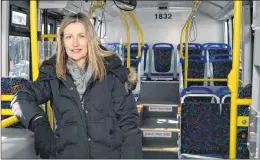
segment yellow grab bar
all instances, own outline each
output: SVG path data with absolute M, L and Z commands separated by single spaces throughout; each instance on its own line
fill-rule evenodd
M 141 47 L 140 42 L 141 44 L 141 38 L 142 40 L 140 33 L 140 28 L 139 28 L 136 20 L 131 10 L 129 13 L 128 11 L 129 16 L 133 22 L 136 29 L 138 33 L 138 55 L 135 57 L 138 58 L 141 56 Z
M 90 20 L 93 16 L 93 12 L 94 13 L 96 9 L 103 7 L 105 3 L 104 4 L 104 0 L 97 0 L 99 1 L 94 1 L 94 3 L 90 11 L 89 12 L 88 17 Z
M 205 81 L 210 82 L 208 81 L 213 82 L 226 82 L 229 80 L 227 79 L 219 79 L 207 78 L 209 79 L 205 78 L 200 78 L 202 79 L 198 78 L 188 78 L 187 81 L 194 82 L 204 82 Z M 241 80 L 239 80 L 240 85 L 243 86 L 244 86 L 244 82 Z
M 13 95 L 1 95 L 1 101 L 11 101 L 13 97 Z
M 131 11 L 129 12 L 128 12 L 130 17 L 132 20 L 138 32 L 138 56 L 137 54 L 136 58 L 140 58 L 141 56 L 141 48 L 144 44 L 143 38 L 144 40 L 142 30 L 139 25 L 135 17 L 133 12 Z
M 130 28 L 128 24 L 127 20 L 123 11 L 121 10 L 120 9 L 120 13 L 123 20 L 125 24 L 127 31 L 127 68 L 130 68 L 131 67 L 131 63 L 130 58 L 131 60 L 130 55 Z
M 49 43 L 52 44 L 53 43 L 53 39 L 57 37 L 57 35 L 55 34 L 43 34 L 42 33 L 41 38 L 48 38 L 49 39 Z
M 48 39 L 53 38 L 57 38 L 57 35 L 55 34 L 41 34 L 41 38 L 50 38 Z
M 10 109 L 1 109 L 1 115 L 7 116 L 11 116 L 14 115 L 13 111 Z
M 1 125 L 2 128 L 5 128 L 18 122 L 19 121 L 16 116 L 12 116 L 6 119 L 2 120 Z
M 246 99 L 239 99 L 241 98 L 237 99 L 236 103 L 238 104 L 236 105 L 251 105 L 252 103 L 252 99 L 248 99 L 244 98 Z
M 37 17 L 37 1 L 35 0 L 30 0 L 30 26 L 31 42 L 31 46 L 32 52 L 31 50 L 32 56 L 32 73 L 33 73 L 32 77 L 33 81 L 37 79 L 38 77 L 39 72 L 38 63 L 39 60 L 38 55 L 38 46 L 37 29 L 37 22 L 38 24 Z
M 232 69 L 229 75 L 228 76 L 228 87 L 230 88 L 231 94 L 231 99 L 230 120 L 230 129 L 229 150 L 229 158 L 232 159 L 236 159 L 237 145 L 237 110 L 238 110 L 237 106 L 237 102 L 241 102 L 238 98 L 238 87 L 239 73 L 240 53 L 240 44 L 241 36 L 240 38 L 241 26 L 241 19 L 242 5 L 242 1 L 234 1 L 234 28 L 233 33 L 234 39 L 233 44 L 232 65 Z
M 200 1 L 195 1 L 197 2 L 194 2 L 192 7 L 192 11 L 190 15 L 184 25 L 181 31 L 180 42 L 180 58 L 184 58 L 183 53 L 183 48 L 182 37 L 184 32 L 187 27 L 188 23 L 189 25 L 191 21 L 193 16 L 194 16 L 195 11 L 198 6 Z
M 50 103 L 50 101 L 48 101 L 47 104 L 47 109 L 46 107 L 47 111 L 48 119 L 50 123 L 50 125 L 53 131 L 54 127 L 54 118 L 52 109 Z
M 188 75 L 188 47 L 189 33 L 188 28 L 189 30 L 190 20 L 188 20 L 188 24 L 186 26 L 185 42 L 185 57 L 187 58 L 184 58 L 184 70 L 185 68 L 184 72 L 185 70 L 184 75 L 185 73 L 184 80 L 184 87 L 187 88 L 188 81 L 187 83 Z

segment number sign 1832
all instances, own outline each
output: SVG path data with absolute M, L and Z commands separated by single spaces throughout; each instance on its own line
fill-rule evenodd
M 172 19 L 172 14 L 170 13 L 158 13 L 160 14 L 155 14 L 155 18 L 158 19 Z

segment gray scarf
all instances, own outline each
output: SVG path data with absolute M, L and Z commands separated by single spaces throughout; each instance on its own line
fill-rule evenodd
M 86 89 L 88 82 L 90 79 L 93 73 L 92 67 L 89 65 L 86 72 L 84 68 L 82 68 L 78 67 L 76 62 L 74 60 L 70 59 L 68 59 L 67 63 L 67 67 L 70 74 L 71 74 L 74 81 L 74 83 L 80 96 L 80 99 L 82 99 L 82 97 Z M 85 66 L 84 64 L 83 66 Z

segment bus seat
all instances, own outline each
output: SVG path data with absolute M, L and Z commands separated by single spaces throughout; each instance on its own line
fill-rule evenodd
M 1 94 L 4 95 L 13 95 L 20 89 L 28 82 L 28 80 L 23 78 L 17 77 L 1 77 Z
M 232 68 L 232 55 L 228 54 L 219 54 L 211 56 L 210 61 L 210 77 L 215 79 L 218 78 L 225 79 L 229 76 L 228 75 Z M 227 86 L 227 82 L 212 82 L 211 85 L 218 86 Z
M 210 88 L 202 86 L 192 86 L 190 87 L 184 88 L 181 93 L 180 96 L 180 97 L 184 97 L 186 95 L 193 94 L 193 96 L 189 96 L 185 98 L 185 102 L 211 102 L 212 98 L 209 96 L 202 97 L 201 93 L 202 94 L 209 95 L 213 95 L 213 91 Z M 198 95 L 199 96 L 194 96 L 194 95 Z
M 223 43 L 206 43 L 204 44 L 203 45 L 204 49 L 205 49 L 209 56 L 210 57 L 217 54 L 230 54 L 231 49 L 230 45 Z
M 205 63 L 206 65 L 206 57 L 202 55 L 195 54 L 191 54 L 187 56 L 189 57 L 188 67 L 188 78 L 206 78 L 207 74 L 207 69 Z M 180 68 L 180 72 L 179 70 L 180 76 L 180 80 L 184 81 L 184 59 L 180 59 L 180 64 L 181 62 Z M 188 87 L 191 86 L 202 86 L 208 84 L 205 82 L 188 82 Z
M 1 77 L 1 95 L 13 95 L 23 87 L 28 81 L 28 80 L 23 78 L 17 77 Z M 1 109 L 10 109 L 10 101 L 1 101 Z M 6 128 L 25 128 L 25 126 L 21 123 L 19 122 L 15 124 L 8 127 Z M 3 118 L 7 118 L 10 116 L 3 116 Z
M 229 87 L 225 86 L 224 87 L 220 87 L 216 92 L 216 94 L 220 99 L 221 103 L 230 103 L 231 101 L 230 96 L 230 92 Z M 239 87 L 238 89 L 239 93 L 242 89 L 242 87 Z
M 197 101 L 187 102 L 185 99 L 194 94 L 189 94 L 182 97 L 181 104 L 181 147 L 180 145 L 181 151 L 181 155 L 190 154 L 192 159 L 193 158 L 198 155 L 208 155 L 216 157 L 220 156 L 221 157 L 225 157 L 222 153 L 221 146 L 222 141 L 221 130 L 221 120 L 219 106 L 219 98 L 213 94 L 208 96 L 215 99 L 214 103 L 208 103 Z M 198 94 L 195 96 L 200 97 L 198 96 L 204 97 L 207 95 L 205 94 Z
M 141 57 L 140 66 L 140 71 L 141 79 L 146 80 L 149 74 L 149 46 L 146 44 L 144 44 L 141 48 L 141 55 L 142 53 Z M 138 54 L 138 43 L 131 43 L 130 48 L 131 46 L 131 59 L 137 58 L 136 57 Z M 133 57 L 132 55 L 133 53 Z
M 228 102 L 223 102 L 223 100 L 221 104 L 222 106 L 222 110 L 221 114 L 222 122 L 222 131 L 223 139 L 222 146 L 224 152 L 225 150 L 225 154 L 228 154 L 229 148 L 230 120 L 230 103 Z M 247 146 L 248 134 L 248 127 L 238 127 L 237 130 L 237 159 L 249 159 L 249 151 Z M 252 84 L 249 84 L 243 88 L 238 89 L 240 90 L 238 97 L 241 98 L 251 98 L 252 96 Z M 249 116 L 249 106 L 238 106 L 238 116 Z
M 203 45 L 199 43 L 188 43 L 188 54 L 193 54 L 204 55 L 204 51 L 203 53 L 204 50 Z M 180 65 L 179 61 L 175 63 L 177 63 L 176 72 L 175 78 L 176 77 L 180 76 L 179 70 L 180 72 L 179 66 L 180 68 L 179 64 Z M 180 58 L 180 44 L 178 44 L 177 49 L 177 54 L 176 59 L 179 60 Z M 185 58 L 185 43 L 183 43 L 183 55 Z
M 110 50 L 114 52 L 119 53 L 119 46 L 118 45 L 121 45 L 119 43 L 105 43 L 103 45 L 107 50 Z M 118 44 L 118 45 L 117 45 Z
M 138 48 L 136 47 L 131 47 L 131 44 L 130 46 L 130 61 L 131 67 L 133 67 L 137 69 L 142 57 L 141 57 L 137 59 L 136 57 L 138 54 Z M 124 66 L 127 66 L 127 46 L 123 45 L 122 48 L 122 52 L 124 59 Z
M 203 54 L 203 52 L 204 48 L 202 44 L 196 43 L 188 43 L 188 54 Z M 183 43 L 183 55 L 185 58 L 185 43 Z M 180 44 L 178 44 L 177 49 L 179 53 L 180 50 Z
M 146 44 L 144 44 L 141 48 L 141 56 L 140 58 L 136 58 L 136 57 L 138 54 L 138 43 L 131 43 L 130 48 L 130 55 L 131 67 L 134 67 L 136 70 L 138 74 L 138 82 L 134 88 L 134 89 L 132 92 L 136 100 L 137 99 L 139 98 L 140 90 L 140 83 L 141 79 L 143 80 L 147 79 L 149 72 L 149 63 L 146 62 L 149 62 L 149 46 Z M 124 65 L 127 66 L 127 46 L 123 46 L 124 60 Z
M 157 43 L 152 46 L 151 62 L 151 69 L 150 78 L 154 80 L 172 80 L 174 76 L 174 57 L 173 52 L 174 48 L 172 44 L 168 43 Z

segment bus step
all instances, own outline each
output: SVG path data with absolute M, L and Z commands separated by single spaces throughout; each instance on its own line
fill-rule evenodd
M 156 147 L 150 146 L 148 147 L 143 147 L 143 159 L 178 159 L 179 148 L 178 150 L 178 148 L 164 147 Z
M 178 106 L 176 105 L 167 106 L 161 105 L 153 105 L 155 106 L 151 105 L 153 106 L 143 106 L 143 112 L 142 112 L 144 117 L 165 117 L 178 118 Z

